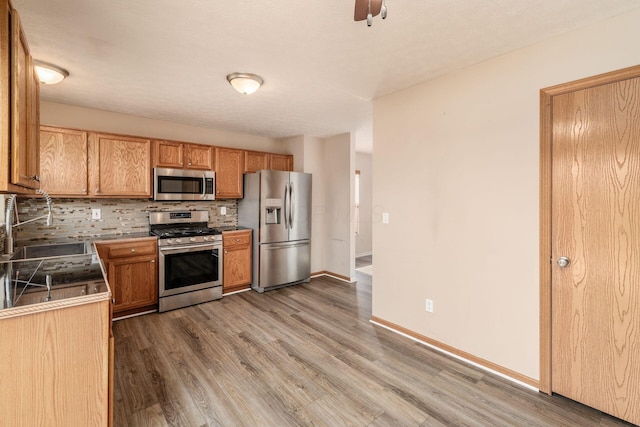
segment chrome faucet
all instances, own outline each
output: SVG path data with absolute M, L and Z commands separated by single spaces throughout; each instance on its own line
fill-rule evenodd
M 45 199 L 47 204 L 48 212 L 47 214 L 21 222 L 19 221 L 16 203 L 16 194 L 10 194 L 7 200 L 5 220 L 6 231 L 5 250 L 5 254 L 12 254 L 14 250 L 13 227 L 18 226 L 46 218 L 46 226 L 52 226 L 52 200 L 49 194 L 45 191 L 40 189 L 36 189 L 36 192 L 42 195 Z M 13 215 L 15 211 L 16 224 L 13 224 Z

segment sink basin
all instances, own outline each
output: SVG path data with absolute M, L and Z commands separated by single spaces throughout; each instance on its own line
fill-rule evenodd
M 74 242 L 72 243 L 52 244 L 48 244 L 29 246 L 25 246 L 17 248 L 10 258 L 13 261 L 19 260 L 36 259 L 78 255 L 82 255 L 87 253 L 87 245 L 83 242 Z

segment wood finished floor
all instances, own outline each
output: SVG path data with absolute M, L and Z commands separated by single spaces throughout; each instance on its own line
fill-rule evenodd
M 356 268 L 366 267 L 364 266 L 372 265 L 372 255 L 367 255 L 365 256 L 357 257 L 355 260 L 356 264 Z
M 115 426 L 468 426 L 624 426 L 628 424 L 561 397 L 539 394 L 445 356 L 426 347 L 370 323 L 371 309 L 371 284 L 369 276 L 358 273 L 358 283 L 348 284 L 326 278 L 316 278 L 309 283 L 258 294 L 252 291 L 227 296 L 221 300 L 160 314 L 152 314 L 115 322 Z

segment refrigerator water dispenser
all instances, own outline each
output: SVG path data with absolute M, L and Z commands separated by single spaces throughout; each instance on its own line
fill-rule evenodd
M 265 224 L 281 224 L 282 203 L 282 199 L 274 199 L 270 198 L 266 199 L 265 208 L 266 212 L 265 213 Z

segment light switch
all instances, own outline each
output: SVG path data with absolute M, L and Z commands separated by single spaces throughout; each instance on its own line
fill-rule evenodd
M 97 220 L 101 219 L 101 210 L 99 209 L 92 209 L 92 219 Z
M 389 224 L 389 213 L 385 212 L 383 213 L 382 214 L 382 223 L 385 224 Z

